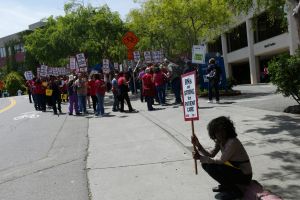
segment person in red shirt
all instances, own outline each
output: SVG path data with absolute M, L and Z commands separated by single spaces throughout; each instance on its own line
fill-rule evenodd
M 35 83 L 34 93 L 36 94 L 37 100 L 37 110 L 42 110 L 40 111 L 46 112 L 46 102 L 45 89 L 40 79 L 37 79 Z
M 154 69 L 154 73 L 153 78 L 157 94 L 158 94 L 159 102 L 162 106 L 163 105 L 166 103 L 165 98 L 166 94 L 165 93 L 165 81 L 167 78 L 166 74 L 165 74 L 161 71 L 159 67 L 158 67 Z
M 95 80 L 96 78 L 95 84 L 97 100 L 97 106 L 95 116 L 103 117 L 105 113 L 104 112 L 104 98 L 106 90 L 106 84 L 103 79 L 103 75 L 101 74 L 95 74 Z
M 91 80 L 89 80 L 88 85 L 89 91 L 92 101 L 94 113 L 96 113 L 96 109 L 98 108 L 96 108 L 98 100 L 96 94 L 96 89 L 95 80 L 96 82 L 95 78 L 95 74 L 94 73 L 91 77 Z
M 129 110 L 129 112 L 133 112 L 134 110 L 131 105 L 131 104 L 128 94 L 129 89 L 128 86 L 128 81 L 126 80 L 124 72 L 121 72 L 119 73 L 118 84 L 120 95 L 120 103 L 121 105 L 120 112 L 124 112 L 124 100 L 126 100 Z
M 152 105 L 153 101 L 153 99 L 155 96 L 155 86 L 153 81 L 153 77 L 151 73 L 150 72 L 150 68 L 148 68 L 145 70 L 145 74 L 142 78 L 143 88 L 143 96 L 144 96 L 147 103 L 148 112 L 149 111 L 155 110 Z

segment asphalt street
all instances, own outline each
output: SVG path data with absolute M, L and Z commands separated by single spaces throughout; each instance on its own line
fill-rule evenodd
M 88 118 L 68 118 L 67 115 L 53 115 L 51 111 L 44 113 L 39 111 L 35 111 L 32 104 L 29 104 L 28 100 L 25 96 L 13 97 L 16 101 L 16 105 L 5 112 L 0 113 L 0 150 L 1 154 L 0 159 L 0 200 L 51 200 L 55 199 L 64 200 L 88 200 L 88 188 L 85 167 L 86 167 Z M 0 98 L 0 110 L 8 106 L 10 102 L 8 98 Z
M 190 141 L 191 125 L 183 120 L 182 107 L 177 105 L 155 106 L 158 110 L 151 112 L 146 111 L 146 104 L 140 102 L 138 96 L 131 96 L 132 104 L 139 112 L 135 113 L 125 113 L 111 112 L 111 93 L 105 97 L 105 108 L 108 115 L 102 118 L 96 118 L 92 115 L 78 117 L 65 114 L 58 116 L 49 111 L 45 113 L 33 110 L 33 105 L 29 104 L 26 96 L 14 97 L 15 106 L 10 98 L 0 98 L 0 200 L 53 200 L 86 200 L 90 199 L 95 200 L 150 200 L 215 199 L 210 189 L 217 184 L 198 166 L 199 175 L 195 177 L 191 155 L 192 147 Z M 249 153 L 253 164 L 254 172 L 254 178 L 258 180 L 268 188 L 281 195 L 286 199 L 300 199 L 299 174 L 299 130 L 300 118 L 296 115 L 286 114 L 282 112 L 287 106 L 297 105 L 293 99 L 284 97 L 280 94 L 276 94 L 276 88 L 268 84 L 254 85 L 242 85 L 234 88 L 242 91 L 242 95 L 231 97 L 221 97 L 221 104 L 208 104 L 206 98 L 199 98 L 199 105 L 200 120 L 195 122 L 195 130 L 200 140 L 207 149 L 213 145 L 206 132 L 206 125 L 212 118 L 222 115 L 230 116 L 236 124 L 239 137 Z M 173 103 L 173 96 L 169 95 L 169 103 Z M 62 111 L 67 112 L 66 104 Z

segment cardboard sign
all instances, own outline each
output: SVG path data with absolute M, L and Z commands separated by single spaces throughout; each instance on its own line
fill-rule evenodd
M 25 79 L 28 80 L 32 80 L 34 76 L 33 75 L 32 71 L 25 71 L 24 74 Z
M 206 46 L 204 45 L 194 45 L 192 51 L 192 63 L 199 64 L 205 64 L 205 58 Z
M 104 74 L 109 74 L 110 73 L 109 60 L 107 59 L 103 59 L 103 63 L 102 70 Z
M 41 67 L 40 69 L 38 66 L 37 71 L 37 77 L 40 78 Z
M 122 37 L 122 43 L 129 49 L 133 49 L 139 41 L 139 39 L 133 32 L 129 31 Z
M 85 57 L 83 53 L 78 54 L 76 55 L 77 61 L 79 68 L 84 67 L 86 67 L 87 66 Z
M 189 73 L 181 75 L 182 91 L 183 103 L 184 113 L 184 117 L 185 121 L 199 120 L 198 107 L 198 101 L 196 89 L 196 72 L 194 71 Z

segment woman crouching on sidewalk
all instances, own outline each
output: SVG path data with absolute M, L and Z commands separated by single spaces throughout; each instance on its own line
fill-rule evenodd
M 222 116 L 212 120 L 207 127 L 210 138 L 215 142 L 215 146 L 213 150 L 209 151 L 205 150 L 196 137 L 192 136 L 192 144 L 196 146 L 198 152 L 193 152 L 194 159 L 198 159 L 201 163 L 203 168 L 211 177 L 217 181 L 220 185 L 212 189 L 215 192 L 222 192 L 222 199 L 233 199 L 238 198 L 244 196 L 238 186 L 245 185 L 249 184 L 252 179 L 252 169 L 249 157 L 244 147 L 238 138 L 232 121 L 227 117 Z M 214 158 L 220 150 L 221 150 L 221 158 Z

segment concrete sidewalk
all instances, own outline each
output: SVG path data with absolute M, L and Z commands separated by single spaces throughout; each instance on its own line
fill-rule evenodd
M 191 123 L 183 121 L 183 108 L 179 106 L 155 106 L 161 110 L 148 112 L 145 104 L 137 100 L 132 102 L 133 107 L 139 111 L 138 113 L 110 113 L 107 117 L 99 118 L 90 118 L 89 123 L 89 145 L 87 163 L 91 199 L 96 200 L 196 200 L 204 200 L 215 199 L 214 194 L 210 189 L 218 184 L 203 171 L 198 162 L 198 176 L 194 172 L 194 161 L 191 155 L 192 146 L 190 142 L 191 130 Z M 211 119 L 222 115 L 229 116 L 235 123 L 239 138 L 243 143 L 250 156 L 254 174 L 254 179 L 258 180 L 267 188 L 287 199 L 300 199 L 300 141 L 298 137 L 300 133 L 300 116 L 248 107 L 237 104 L 232 104 L 232 100 L 223 100 L 222 104 L 208 104 L 205 99 L 199 99 L 199 106 L 200 120 L 195 122 L 195 131 L 201 143 L 208 148 L 213 144 L 208 137 L 206 126 Z M 111 107 L 106 107 L 107 112 L 111 112 Z

